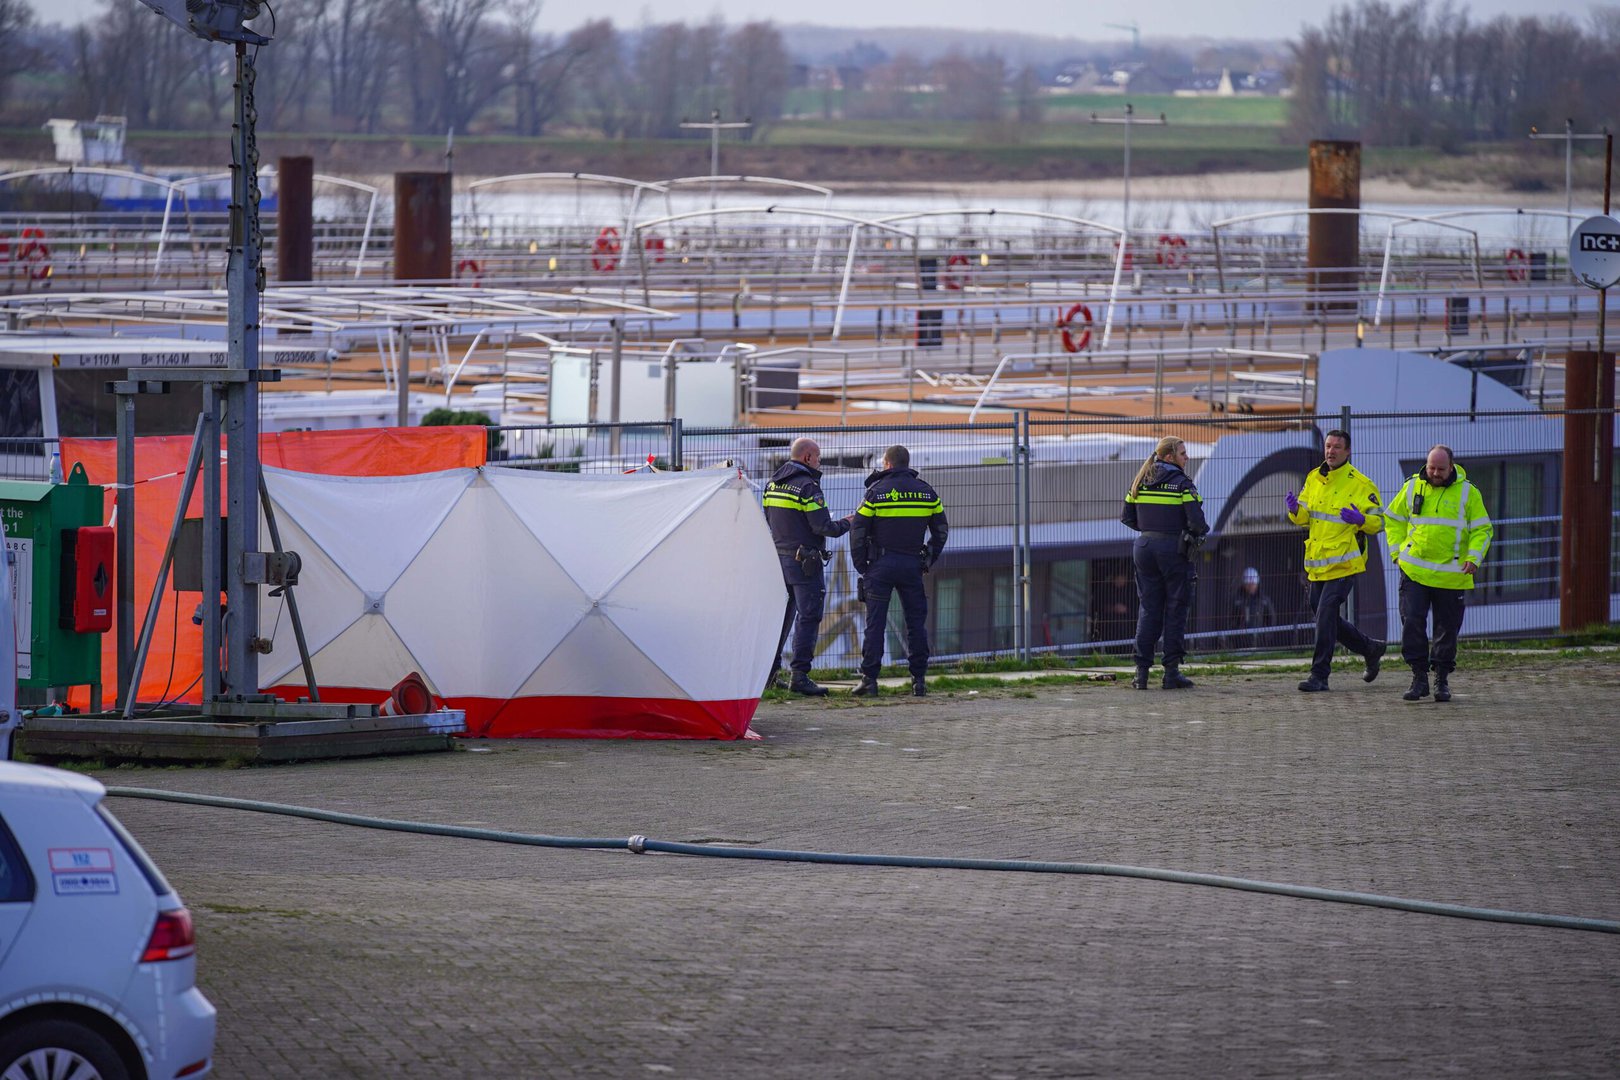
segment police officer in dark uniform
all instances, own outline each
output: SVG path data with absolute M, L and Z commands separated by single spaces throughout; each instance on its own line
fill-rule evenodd
M 1195 684 L 1178 671 L 1185 654 L 1184 637 L 1188 613 L 1194 598 L 1198 578 L 1189 554 L 1209 532 L 1198 491 L 1184 470 L 1189 456 L 1183 440 L 1170 436 L 1161 439 L 1134 479 L 1125 501 L 1121 522 L 1140 534 L 1134 543 L 1133 554 L 1140 605 L 1134 651 L 1135 673 L 1131 686 L 1145 691 L 1157 641 L 1163 635 L 1164 689 L 1190 688 Z
M 855 515 L 851 538 L 851 554 L 857 574 L 862 574 L 866 605 L 862 677 L 853 694 L 874 697 L 879 691 L 876 678 L 882 664 L 890 594 L 898 591 L 907 626 L 907 657 L 914 696 L 925 696 L 929 650 L 926 627 L 927 597 L 922 578 L 947 544 L 948 523 L 938 493 L 909 467 L 908 448 L 895 444 L 884 453 L 883 468 L 869 475 L 864 500 Z
M 788 591 L 782 627 L 767 686 L 775 686 L 783 649 L 791 631 L 793 640 L 790 691 L 809 696 L 824 696 L 829 692 L 809 678 L 825 597 L 825 564 L 830 557 L 825 540 L 843 535 L 850 530 L 850 518 L 831 518 L 820 485 L 820 448 L 812 439 L 798 438 L 790 448 L 790 459 L 778 469 L 764 490 L 763 505 Z

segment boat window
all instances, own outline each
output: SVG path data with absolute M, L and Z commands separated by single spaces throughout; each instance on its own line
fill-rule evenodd
M 0 369 L 0 439 L 36 439 L 42 437 L 43 431 L 38 373 L 32 370 Z
M 1045 640 L 1034 644 L 1062 646 L 1074 645 L 1089 641 L 1090 561 L 1083 559 L 1060 559 L 1049 564 L 1049 585 L 1046 593 Z
M 90 369 L 86 370 L 57 370 L 55 379 L 59 430 L 63 437 L 109 437 L 116 434 L 116 397 L 105 390 L 108 382 L 124 376 L 123 369 Z M 189 434 L 194 430 L 197 415 L 201 408 L 201 388 L 197 384 L 172 383 L 168 394 L 146 394 L 139 397 L 136 407 L 136 428 L 139 435 L 162 435 Z

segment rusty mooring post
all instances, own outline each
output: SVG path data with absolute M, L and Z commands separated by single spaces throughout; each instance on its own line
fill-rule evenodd
M 1309 289 L 1313 293 L 1345 293 L 1353 296 L 1358 286 L 1359 246 L 1359 213 L 1312 214 L 1309 219 L 1307 261 Z M 1309 208 L 1360 211 L 1361 144 L 1355 141 L 1315 140 L 1309 146 Z M 1318 302 L 1320 308 L 1353 306 L 1355 300 L 1347 298 L 1338 302 Z
M 452 175 L 448 172 L 436 173 L 395 173 L 395 279 L 400 281 L 423 280 L 449 280 L 452 275 L 451 221 L 452 210 L 451 185 Z
M 1612 488 L 1614 444 L 1614 353 L 1571 351 L 1566 355 L 1564 441 L 1562 481 L 1560 580 L 1560 628 L 1567 633 L 1609 623 L 1610 607 Z
M 308 156 L 286 156 L 279 159 L 277 171 L 277 231 L 276 242 L 277 262 L 276 279 L 283 282 L 313 281 L 313 158 Z

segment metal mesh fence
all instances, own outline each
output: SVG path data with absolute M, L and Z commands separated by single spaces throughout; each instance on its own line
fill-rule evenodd
M 1465 635 L 1497 637 L 1557 632 L 1559 618 L 1564 412 L 1526 410 L 1418 415 L 1347 413 L 1317 416 L 1201 415 L 1192 417 L 1031 419 L 1023 412 L 999 412 L 991 424 L 905 424 L 784 428 L 687 428 L 681 422 L 526 426 L 491 429 L 491 462 L 505 466 L 578 473 L 734 468 L 760 488 L 789 457 L 793 439 L 808 435 L 822 446 L 823 489 L 835 517 L 853 513 L 887 446 L 905 445 L 914 468 L 940 492 L 951 526 L 949 546 L 928 577 L 930 642 L 936 658 L 1129 653 L 1135 627 L 1138 596 L 1130 554 L 1135 536 L 1119 522 L 1125 491 L 1161 435 L 1184 438 L 1212 535 L 1193 558 L 1199 579 L 1190 619 L 1189 647 L 1197 652 L 1308 648 L 1314 630 L 1303 563 L 1304 532 L 1287 521 L 1284 500 L 1322 460 L 1322 434 L 1339 427 L 1352 434 L 1351 463 L 1374 482 L 1386 506 L 1437 443 L 1451 448 L 1463 476 L 1481 492 L 1495 535 L 1469 596 Z M 834 541 L 818 664 L 852 668 L 859 660 L 864 614 L 846 542 Z M 1358 577 L 1348 613 L 1373 637 L 1398 638 L 1398 578 L 1384 534 L 1368 537 L 1368 572 Z M 0 439 L 0 475 L 13 479 L 46 480 L 54 440 Z M 1620 524 L 1611 525 L 1610 594 L 1620 591 Z M 893 605 L 888 637 L 890 658 L 904 656 L 904 637 L 898 605 Z M 1620 477 L 1612 496 L 1620 507 Z

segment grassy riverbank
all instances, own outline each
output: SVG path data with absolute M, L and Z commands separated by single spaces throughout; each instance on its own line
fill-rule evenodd
M 1072 95 L 1046 98 L 1042 122 L 1022 126 L 924 118 L 871 120 L 820 117 L 802 101 L 798 115 L 761 129 L 752 142 L 726 141 L 721 149 L 721 171 L 817 180 L 844 187 L 852 183 L 942 183 L 1099 180 L 1120 176 L 1124 133 L 1118 125 L 1093 124 L 1090 115 L 1121 116 L 1125 100 L 1112 95 Z M 1166 116 L 1167 124 L 1132 129 L 1132 175 L 1141 177 L 1270 172 L 1304 168 L 1307 144 L 1288 131 L 1285 101 L 1275 98 L 1229 99 L 1144 96 L 1131 99 L 1138 116 Z M 705 174 L 710 166 L 707 138 L 614 140 L 558 135 L 535 139 L 504 135 L 457 135 L 450 166 L 466 177 L 530 171 L 592 172 L 645 178 Z M 1507 192 L 1562 193 L 1563 155 L 1526 142 L 1470 145 L 1453 154 L 1427 148 L 1365 148 L 1363 180 L 1394 180 L 1418 189 L 1473 185 Z M 297 154 L 312 155 L 320 171 L 348 175 L 386 175 L 396 171 L 445 169 L 447 162 L 443 135 L 406 136 L 260 130 L 261 159 Z M 131 131 L 126 142 L 133 163 L 152 169 L 216 166 L 228 159 L 227 130 L 215 132 Z M 0 128 L 0 158 L 15 162 L 46 162 L 53 157 L 50 140 L 41 129 Z M 1576 160 L 1576 188 L 1596 190 L 1602 178 L 1600 159 L 1588 152 Z

